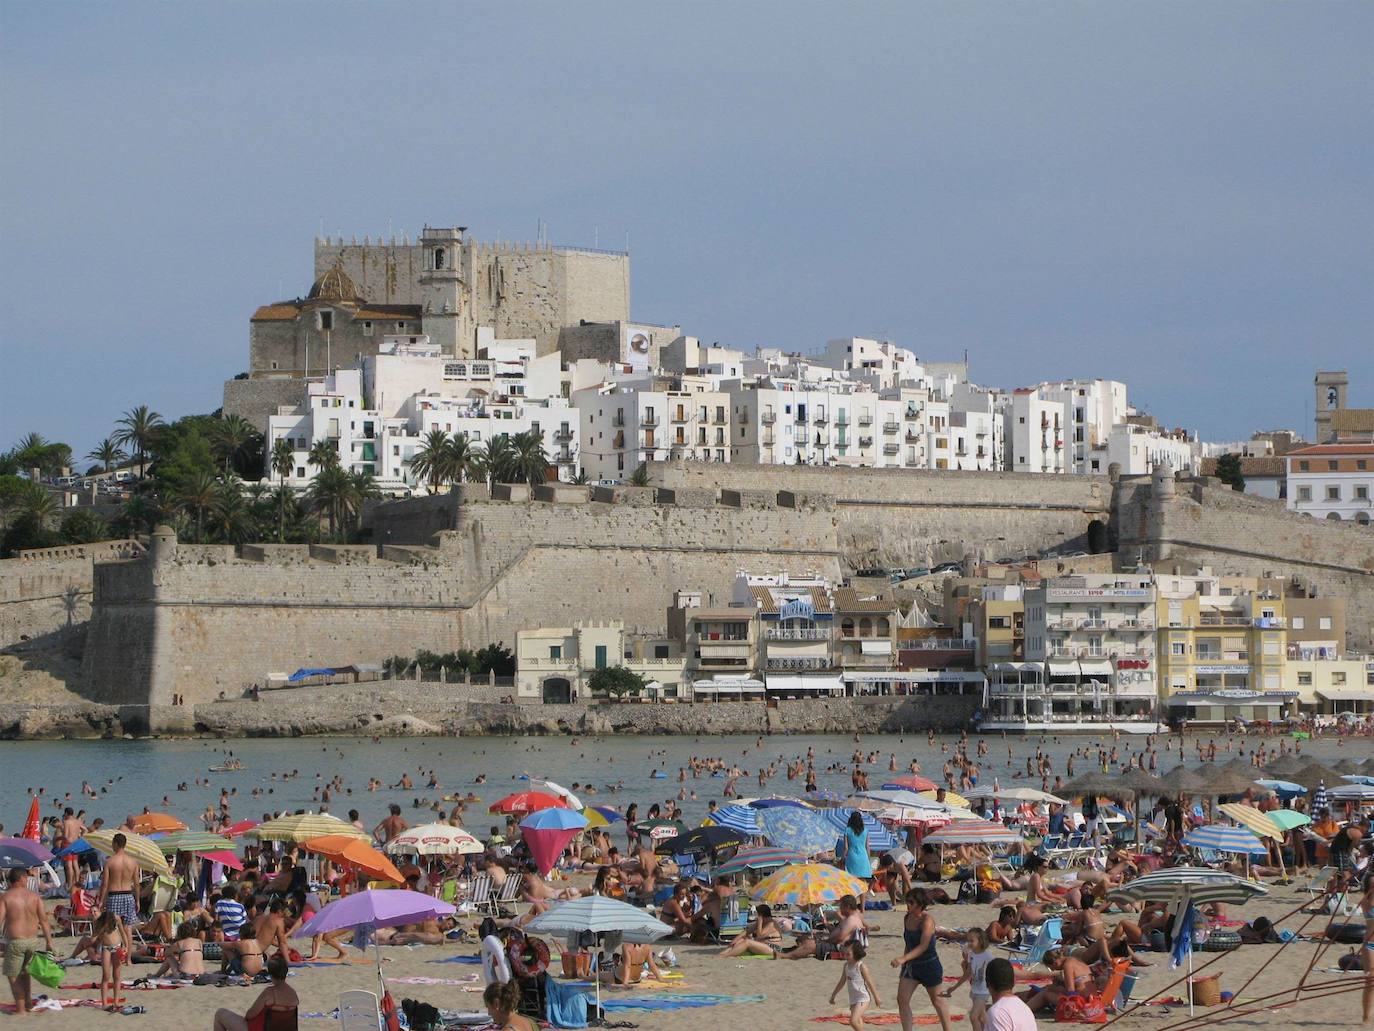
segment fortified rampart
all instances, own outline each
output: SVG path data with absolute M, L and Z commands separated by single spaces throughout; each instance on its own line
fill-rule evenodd
M 128 557 L 143 550 L 135 541 L 111 541 L 97 544 L 77 545 L 22 551 L 18 557 L 0 561 L 0 647 L 38 638 L 65 628 L 85 623 L 90 614 L 94 562 Z

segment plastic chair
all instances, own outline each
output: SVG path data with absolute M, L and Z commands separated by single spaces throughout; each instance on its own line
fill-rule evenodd
M 382 1031 L 382 1020 L 377 995 L 371 992 L 359 990 L 351 990 L 340 994 L 338 1008 L 341 1031 Z
M 1025 956 L 1013 958 L 1012 962 L 1020 965 L 1031 966 L 1042 962 L 1045 954 L 1051 949 L 1057 947 L 1060 943 L 1062 935 L 1062 918 L 1054 917 L 1045 920 L 1031 945 L 1025 951 Z

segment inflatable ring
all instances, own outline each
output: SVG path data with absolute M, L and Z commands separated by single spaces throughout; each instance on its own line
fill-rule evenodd
M 542 939 L 527 937 L 513 938 L 506 944 L 506 955 L 510 968 L 515 977 L 522 980 L 536 977 L 547 970 L 550 960 L 549 949 Z
M 1231 930 L 1213 929 L 1209 934 L 1206 941 L 1201 943 L 1197 946 L 1199 951 L 1208 952 L 1226 952 L 1241 946 L 1241 939 L 1239 933 Z
M 1364 922 L 1349 922 L 1345 923 L 1333 922 L 1323 931 L 1323 936 L 1332 941 L 1347 944 L 1360 944 L 1364 941 L 1365 927 Z
M 496 983 L 501 984 L 508 983 L 511 979 L 511 972 L 507 957 L 505 944 L 496 935 L 488 935 L 481 942 L 481 957 L 484 980 L 488 984 Z

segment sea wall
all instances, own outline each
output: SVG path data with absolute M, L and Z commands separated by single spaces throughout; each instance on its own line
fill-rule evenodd
M 84 623 L 90 615 L 94 563 L 129 556 L 142 551 L 137 542 L 121 540 L 96 544 L 25 550 L 16 557 L 0 561 L 0 648 L 34 639 Z

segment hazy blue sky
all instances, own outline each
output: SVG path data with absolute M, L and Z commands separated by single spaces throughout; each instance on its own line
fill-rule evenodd
M 705 4 L 24 3 L 0 1 L 0 273 L 8 314 L 1 323 L 0 447 L 32 428 L 86 451 L 130 405 L 147 402 L 168 417 L 219 407 L 222 380 L 247 368 L 248 317 L 258 304 L 308 289 L 316 230 L 359 235 L 465 223 L 480 238 L 532 239 L 542 218 L 554 243 L 632 247 L 634 315 L 733 345 L 815 350 L 835 335 L 885 335 L 936 361 L 969 352 L 976 381 L 1007 386 L 1080 374 L 1117 378 L 1160 420 L 1230 439 L 1276 425 L 1308 430 L 1315 368 L 1349 368 L 1354 404 L 1374 401 L 1374 3 Z

